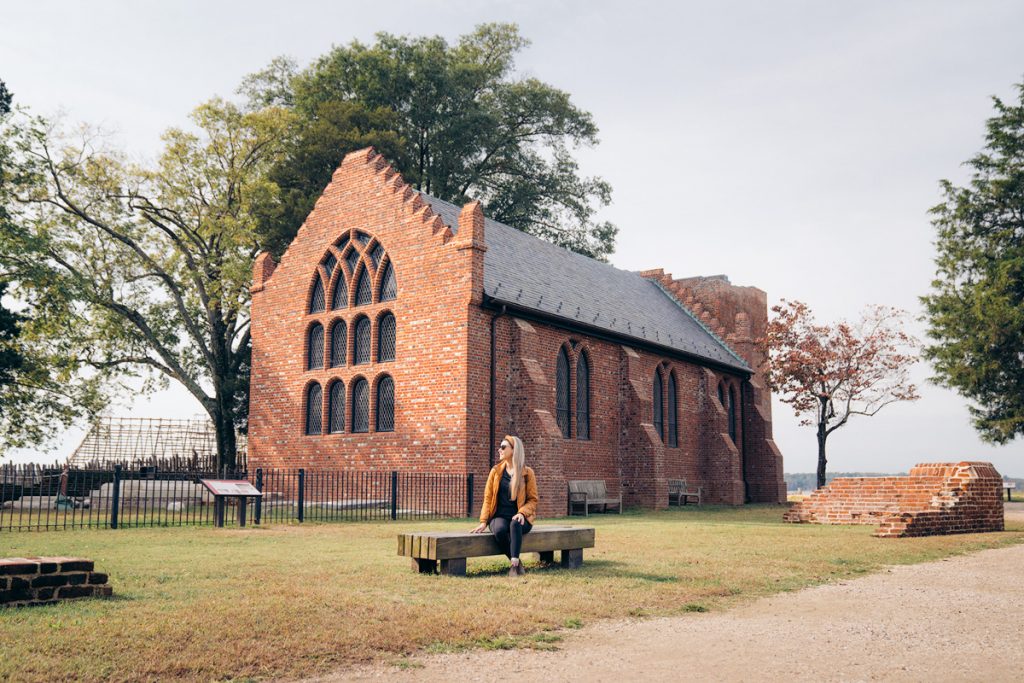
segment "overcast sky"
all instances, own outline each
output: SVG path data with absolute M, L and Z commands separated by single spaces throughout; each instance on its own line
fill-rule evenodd
M 822 321 L 856 317 L 867 304 L 890 304 L 920 315 L 919 299 L 933 278 L 933 232 L 927 211 L 939 201 L 938 180 L 965 181 L 963 162 L 980 150 L 993 95 L 1013 98 L 1012 84 L 1024 81 L 1024 2 L 656 2 L 539 1 L 357 2 L 33 2 L 5 3 L 0 29 L 0 73 L 19 104 L 112 128 L 124 149 L 146 158 L 156 155 L 164 128 L 185 125 L 190 109 L 212 95 L 231 96 L 242 77 L 284 53 L 304 65 L 336 44 L 373 40 L 374 33 L 439 34 L 452 41 L 483 21 L 513 21 L 532 42 L 518 60 L 519 71 L 566 90 L 600 127 L 601 145 L 578 153 L 584 173 L 605 177 L 614 187 L 613 202 L 601 215 L 621 228 L 613 265 L 632 270 L 660 267 L 677 276 L 727 273 L 733 283 L 766 289 L 770 303 L 782 298 L 807 301 Z M 917 403 L 892 405 L 875 418 L 854 419 L 830 438 L 830 471 L 903 471 L 918 462 L 972 459 L 991 460 L 1004 475 L 1024 477 L 1024 446 L 985 446 L 973 433 L 964 401 L 952 392 L 926 385 Z M 789 471 L 813 471 L 817 459 L 814 433 L 776 400 L 774 432 Z M 181 389 L 118 407 L 113 414 L 186 417 L 202 411 Z M 67 434 L 57 454 L 69 452 L 81 435 Z M 925 384 L 930 369 L 921 364 L 915 378 Z

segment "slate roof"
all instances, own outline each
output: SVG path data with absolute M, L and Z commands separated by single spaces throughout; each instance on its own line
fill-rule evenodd
M 526 309 L 573 324 L 596 328 L 606 333 L 673 350 L 745 372 L 752 372 L 747 364 L 656 283 L 631 271 L 626 271 L 555 245 L 485 217 L 484 294 L 495 302 Z M 460 207 L 421 192 L 432 209 L 451 230 L 456 232 Z

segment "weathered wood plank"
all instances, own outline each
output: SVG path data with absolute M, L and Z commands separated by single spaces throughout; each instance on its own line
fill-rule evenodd
M 416 558 L 435 560 L 484 556 L 502 554 L 492 534 L 471 534 L 467 532 L 427 532 L 408 535 L 402 546 L 403 554 Z M 586 548 L 595 546 L 595 529 L 587 527 L 549 526 L 539 526 L 524 536 L 522 552 L 547 552 L 569 548 Z
M 443 575 L 458 576 L 466 576 L 466 569 L 467 563 L 466 558 L 460 558 L 444 559 L 440 561 L 440 573 Z

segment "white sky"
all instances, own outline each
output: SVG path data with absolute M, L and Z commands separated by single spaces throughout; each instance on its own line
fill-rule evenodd
M 661 267 L 677 276 L 726 273 L 735 284 L 764 288 L 772 303 L 782 298 L 806 300 L 821 320 L 856 317 L 867 303 L 902 306 L 917 316 L 934 271 L 929 208 L 938 202 L 938 179 L 965 180 L 964 161 L 980 150 L 991 94 L 1011 99 L 1013 84 L 1024 80 L 1024 3 L 991 1 L 733 2 L 461 1 L 321 2 L 34 2 L 5 3 L 0 22 L 0 75 L 20 104 L 117 129 L 121 145 L 136 155 L 155 156 L 165 127 L 183 125 L 192 107 L 215 94 L 230 97 L 242 77 L 284 53 L 305 64 L 335 44 L 372 40 L 375 32 L 442 35 L 452 41 L 483 21 L 515 21 L 533 44 L 519 57 L 519 70 L 568 91 L 578 106 L 593 113 L 603 143 L 578 154 L 584 173 L 604 176 L 614 187 L 613 203 L 600 217 L 615 221 L 621 230 L 613 264 L 626 269 Z M 890 406 L 875 418 L 855 420 L 830 438 L 830 471 L 902 471 L 921 461 L 990 459 L 1004 475 L 1024 477 L 1021 442 L 994 448 L 976 439 L 963 400 L 946 390 L 924 385 L 920 402 Z M 788 471 L 814 471 L 817 450 L 812 428 L 801 428 L 788 407 L 775 403 L 775 434 Z M 184 417 L 202 412 L 182 389 L 115 408 L 115 414 Z M 56 455 L 74 448 L 80 432 L 64 436 Z M 930 370 L 921 365 L 916 378 L 923 384 Z

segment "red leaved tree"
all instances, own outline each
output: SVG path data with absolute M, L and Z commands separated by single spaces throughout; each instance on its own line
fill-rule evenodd
M 897 309 L 880 306 L 869 308 L 857 324 L 840 322 L 834 325 L 818 325 L 807 305 L 801 302 L 784 300 L 772 308 L 773 317 L 768 324 L 761 346 L 768 360 L 765 376 L 768 386 L 802 418 L 801 424 L 817 426 L 818 459 L 817 484 L 819 488 L 826 484 L 826 442 L 829 435 L 846 424 L 852 415 L 873 416 L 890 403 L 919 399 L 915 385 L 909 381 L 909 370 L 917 360 L 918 341 L 904 330 L 905 313 Z

